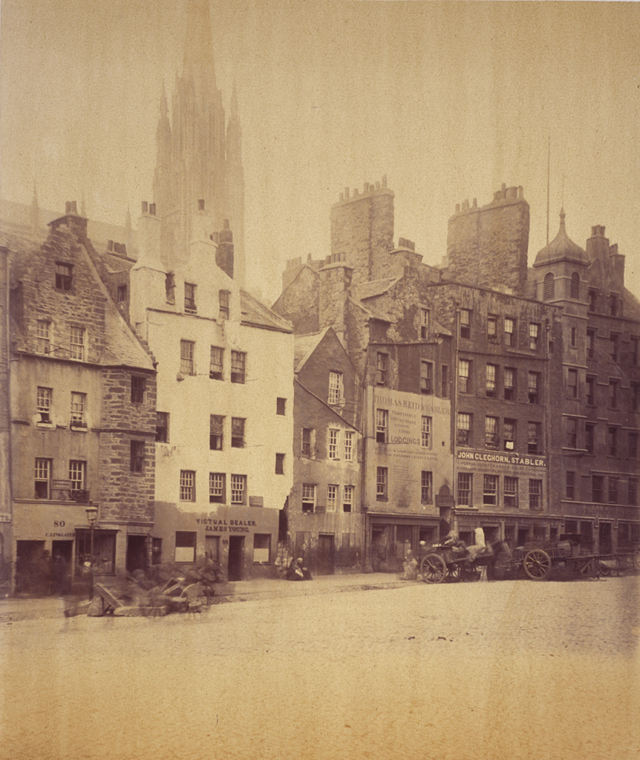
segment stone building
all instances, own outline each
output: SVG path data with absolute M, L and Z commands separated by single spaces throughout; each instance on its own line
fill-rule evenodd
M 87 236 L 87 220 L 77 214 L 75 204 L 68 204 L 65 215 L 51 222 L 45 243 L 3 235 L 10 262 L 10 368 L 8 383 L 10 404 L 10 517 L 12 525 L 11 558 L 14 564 L 14 589 L 24 592 L 47 593 L 47 562 L 56 555 L 62 557 L 70 579 L 78 578 L 85 561 L 91 561 L 97 578 L 109 578 L 148 565 L 151 552 L 150 534 L 153 523 L 154 448 L 156 387 L 154 363 L 117 308 L 101 278 L 96 264 L 100 257 Z M 98 521 L 92 538 L 85 508 L 92 505 L 98 508 Z
M 352 570 L 360 567 L 364 525 L 363 514 L 360 509 L 362 446 L 360 427 L 361 382 L 352 363 L 332 328 L 327 328 L 319 333 L 296 336 L 295 345 L 293 460 L 293 487 L 287 503 L 288 552 L 302 558 L 314 574 L 327 574 Z
M 394 569 L 406 550 L 454 526 L 469 541 L 475 527 L 482 527 L 488 540 L 504 539 L 514 546 L 535 539 L 552 539 L 562 532 L 582 532 L 585 547 L 606 551 L 627 546 L 638 538 L 640 515 L 637 508 L 638 414 L 638 300 L 624 288 L 624 257 L 605 239 L 603 227 L 595 227 L 585 252 L 567 238 L 563 215 L 558 237 L 539 254 L 532 269 L 527 268 L 529 209 L 521 188 L 502 188 L 486 206 L 464 202 L 450 219 L 446 262 L 441 270 L 424 265 L 412 242 L 401 238 L 394 244 L 393 192 L 383 183 L 366 184 L 363 191 L 345 191 L 331 210 L 331 254 L 323 261 L 291 259 L 283 275 L 283 291 L 273 308 L 293 323 L 296 334 L 304 335 L 332 326 L 363 379 L 363 484 L 360 507 L 366 514 L 364 551 L 371 565 Z M 398 435 L 394 452 L 391 409 L 400 406 L 428 417 L 427 404 L 433 403 L 433 442 L 440 444 L 433 470 L 433 508 L 418 507 L 415 500 L 430 462 L 426 452 L 409 452 L 417 433 Z M 394 474 L 390 463 L 395 457 L 406 464 Z M 413 454 L 421 467 L 405 466 Z
M 555 239 L 538 252 L 527 284 L 537 300 L 554 305 L 560 310 L 562 330 L 562 365 L 554 376 L 551 401 L 553 417 L 549 428 L 551 497 L 556 510 L 561 513 L 566 532 L 581 532 L 583 545 L 601 552 L 622 551 L 640 539 L 640 510 L 638 498 L 640 419 L 640 302 L 624 285 L 625 258 L 605 236 L 605 226 L 594 225 L 584 250 L 569 238 L 565 226 L 565 213 L 561 210 L 559 231 Z
M 165 247 L 155 205 L 143 203 L 138 227 L 139 257 L 129 272 L 128 316 L 138 336 L 151 350 L 158 366 L 157 395 L 154 561 L 189 566 L 205 562 L 205 556 L 218 563 L 231 580 L 275 573 L 280 514 L 293 483 L 293 338 L 291 325 L 243 290 L 234 277 L 234 244 L 228 222 L 219 232 L 203 201 L 192 221 L 192 239 L 187 250 Z

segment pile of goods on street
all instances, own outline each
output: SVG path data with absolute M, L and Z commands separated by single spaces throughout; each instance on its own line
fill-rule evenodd
M 217 568 L 212 565 L 186 570 L 168 565 L 159 565 L 154 567 L 152 578 L 142 570 L 136 570 L 123 582 L 108 586 L 102 583 L 95 583 L 93 597 L 88 603 L 82 604 L 72 602 L 65 608 L 65 616 L 72 616 L 83 613 L 93 617 L 98 617 L 110 614 L 117 617 L 145 616 L 150 617 L 164 616 L 171 613 L 200 612 L 212 603 L 216 591 L 214 586 L 223 580 Z

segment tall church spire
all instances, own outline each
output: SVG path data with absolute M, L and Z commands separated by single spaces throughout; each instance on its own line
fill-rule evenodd
M 222 95 L 216 84 L 213 41 L 216 33 L 212 28 L 208 0 L 188 0 L 186 32 L 182 72 L 176 76 L 175 87 L 172 95 L 171 122 L 166 95 L 163 89 L 156 139 L 157 157 L 154 178 L 154 197 L 162 223 L 161 244 L 166 261 L 183 261 L 198 225 L 194 224 L 200 203 L 211 218 L 215 229 L 221 231 L 227 218 L 235 241 L 236 278 L 241 282 L 244 229 L 244 184 L 240 148 L 240 129 L 237 120 L 237 96 L 232 97 L 232 111 L 228 125 Z
M 209 83 L 214 91 L 216 87 L 215 72 L 209 3 L 209 0 L 189 0 L 188 5 L 187 27 L 183 63 L 183 77 L 191 76 L 195 79 Z

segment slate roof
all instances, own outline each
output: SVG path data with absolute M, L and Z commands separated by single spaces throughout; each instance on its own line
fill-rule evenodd
M 243 324 L 256 326 L 288 333 L 293 333 L 293 327 L 290 322 L 280 316 L 248 292 L 241 289 L 241 321 Z

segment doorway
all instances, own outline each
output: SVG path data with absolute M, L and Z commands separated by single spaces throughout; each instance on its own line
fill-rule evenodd
M 228 576 L 229 581 L 238 581 L 242 580 L 243 570 L 244 544 L 244 536 L 230 536 L 229 541 Z
M 127 572 L 132 573 L 136 570 L 140 569 L 146 572 L 148 564 L 147 539 L 146 535 L 127 535 L 126 568 Z
M 18 540 L 16 550 L 16 568 L 15 589 L 16 593 L 38 594 L 45 595 L 49 590 L 49 559 L 44 549 L 45 540 Z
M 603 522 L 601 521 L 599 525 L 599 530 L 598 537 L 599 539 L 598 552 L 602 554 L 608 554 L 612 553 L 612 524 L 608 522 Z
M 318 575 L 328 575 L 334 573 L 334 553 L 335 547 L 333 535 L 324 534 L 320 534 L 318 538 L 318 547 L 317 570 Z
M 517 546 L 523 546 L 527 543 L 529 535 L 529 528 L 518 528 L 517 535 Z

